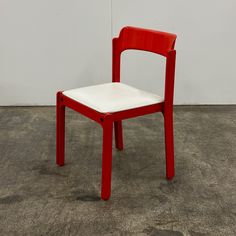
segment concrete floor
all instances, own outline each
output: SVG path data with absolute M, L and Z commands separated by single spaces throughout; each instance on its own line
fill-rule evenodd
M 176 178 L 171 182 L 165 181 L 165 158 L 163 132 L 163 121 L 161 113 L 124 121 L 124 129 L 125 149 L 122 153 L 113 149 L 113 174 L 112 195 L 110 200 L 106 202 L 99 200 L 101 167 L 101 139 L 102 131 L 99 125 L 87 119 L 72 111 L 67 110 L 67 136 L 66 165 L 60 168 L 55 165 L 55 107 L 49 107 L 4 107 L 0 108 L 0 235 L 119 235 L 194 236 L 219 235 L 230 236 L 236 235 L 236 106 L 177 106 L 175 110 L 175 140 Z

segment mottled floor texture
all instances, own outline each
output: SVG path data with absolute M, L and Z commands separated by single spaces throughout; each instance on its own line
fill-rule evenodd
M 124 131 L 125 149 L 121 153 L 113 148 L 113 172 L 112 195 L 110 200 L 106 202 L 99 200 L 100 190 L 101 160 L 101 139 L 102 131 L 100 125 L 68 109 L 66 118 L 67 122 L 66 130 L 67 136 L 66 164 L 63 168 L 55 166 L 55 107 L 0 107 L 0 235 L 117 235 L 196 236 L 236 236 L 236 106 L 176 106 L 175 111 L 175 140 L 176 178 L 170 183 L 165 178 L 165 158 L 163 132 L 163 121 L 161 113 L 124 121 Z

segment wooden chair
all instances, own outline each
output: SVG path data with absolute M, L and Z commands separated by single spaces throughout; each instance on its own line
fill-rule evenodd
M 174 47 L 177 35 L 169 33 L 133 27 L 124 27 L 121 31 L 118 38 L 113 38 L 112 79 L 112 83 L 109 83 L 86 87 L 69 90 L 64 92 L 60 91 L 57 94 L 57 125 L 56 156 L 56 161 L 59 166 L 64 166 L 65 140 L 65 107 L 68 107 L 95 121 L 101 125 L 103 129 L 102 175 L 101 192 L 101 198 L 108 201 L 111 191 L 112 154 L 113 125 L 114 125 L 116 149 L 123 150 L 122 120 L 157 112 L 162 112 L 164 117 L 166 161 L 166 178 L 171 180 L 174 176 L 174 148 L 173 125 L 173 101 L 174 87 L 175 65 L 176 52 Z M 158 54 L 166 57 L 166 63 L 165 86 L 164 98 L 154 94 L 120 83 L 120 69 L 121 53 L 126 50 L 142 50 Z

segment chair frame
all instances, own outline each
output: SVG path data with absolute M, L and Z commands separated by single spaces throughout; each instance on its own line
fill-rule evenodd
M 123 149 L 122 119 L 123 120 L 157 112 L 162 112 L 164 118 L 165 140 L 166 162 L 166 178 L 170 180 L 175 176 L 174 160 L 174 146 L 173 123 L 173 106 L 174 86 L 175 68 L 176 52 L 174 49 L 175 42 L 177 35 L 163 32 L 132 27 L 123 27 L 118 38 L 113 38 L 112 45 L 112 82 L 120 82 L 120 64 L 122 52 L 126 50 L 139 50 L 152 52 L 166 57 L 165 91 L 164 100 L 163 102 L 155 104 L 127 110 L 110 113 L 101 113 L 74 100 L 64 95 L 62 91 L 57 92 L 56 115 L 56 163 L 60 166 L 64 166 L 65 146 L 65 107 L 68 107 L 93 120 L 101 125 L 103 129 L 102 165 L 101 199 L 106 200 L 110 199 L 111 189 L 112 163 L 112 151 L 113 125 L 114 125 L 116 149 L 121 150 Z

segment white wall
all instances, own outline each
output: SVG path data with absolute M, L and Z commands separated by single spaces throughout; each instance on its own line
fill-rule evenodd
M 110 14 L 111 7 L 107 0 L 69 0 L 0 0 L 0 104 L 3 105 L 20 105 L 24 104 L 29 105 L 47 105 L 55 103 L 55 94 L 57 90 L 89 85 L 101 82 L 105 82 L 110 79 L 111 69 L 110 55 L 111 47 L 110 43 L 111 37 L 110 23 L 111 19 Z
M 234 58 L 236 54 L 236 16 L 235 12 L 236 4 L 235 0 L 210 0 L 206 1 L 186 0 L 171 1 L 151 0 L 94 0 L 67 0 L 0 0 L 0 101 L 0 105 L 49 105 L 55 103 L 55 92 L 60 89 L 64 90 L 70 88 L 106 82 L 111 81 L 111 35 L 116 36 L 121 28 L 126 25 L 131 25 L 162 30 L 177 33 L 178 39 L 176 44 L 177 54 L 177 62 L 175 100 L 175 104 L 236 104 L 236 74 L 234 69 L 236 62 Z M 122 81 L 152 91 L 162 93 L 164 61 L 161 57 L 153 54 L 128 51 L 122 56 Z
M 177 54 L 177 59 L 175 95 L 175 104 L 236 104 L 236 61 L 235 57 L 236 53 L 236 0 L 180 0 L 176 1 L 170 0 L 113 0 L 113 33 L 115 36 L 123 25 L 132 25 L 163 30 L 176 33 L 178 37 L 176 44 Z M 122 73 L 125 81 L 135 84 L 138 80 L 138 85 L 146 88 L 152 91 L 157 91 L 160 86 L 159 78 L 162 76 L 159 70 L 164 63 L 153 62 L 155 57 L 151 56 L 150 58 L 138 56 L 138 60 L 133 53 L 130 58 L 125 57 L 123 61 L 126 66 Z M 144 66 L 142 59 L 146 59 Z M 132 68 L 136 70 L 131 72 Z

